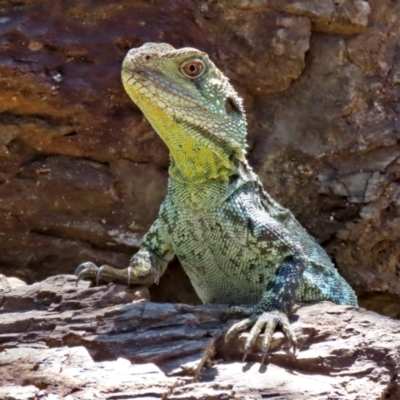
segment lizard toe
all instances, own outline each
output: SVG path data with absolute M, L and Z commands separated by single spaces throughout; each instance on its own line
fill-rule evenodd
M 225 342 L 228 342 L 229 340 L 240 332 L 247 329 L 253 325 L 254 323 L 254 319 L 250 318 L 248 318 L 232 325 L 227 332 L 225 336 Z
M 104 269 L 104 266 L 102 266 L 97 269 L 96 280 L 96 285 L 98 286 L 101 279 L 102 274 Z
M 275 332 L 277 326 L 279 325 L 287 338 L 288 338 L 291 344 L 295 349 L 297 344 L 297 340 L 294 332 L 291 326 L 287 315 L 283 312 L 278 310 L 273 310 L 275 311 L 265 312 L 258 318 L 257 322 L 261 320 L 263 325 L 264 331 L 264 335 L 261 346 L 262 358 L 261 363 L 263 363 L 270 347 L 273 333 Z M 256 340 L 255 336 L 252 343 Z M 251 336 L 251 332 L 248 341 Z
M 75 275 L 77 276 L 76 285 L 77 286 L 80 281 L 84 279 L 91 279 L 96 278 L 96 284 L 98 280 L 98 276 L 99 268 L 92 262 L 86 262 L 81 264 L 77 267 L 75 271 Z

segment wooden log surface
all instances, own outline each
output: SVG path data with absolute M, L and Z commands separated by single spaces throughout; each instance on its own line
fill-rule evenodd
M 81 282 L 75 287 L 75 277 L 71 275 L 58 275 L 32 285 L 16 285 L 15 280 L 1 279 L 0 351 L 0 399 L 34 399 L 38 398 L 97 399 L 252 399 L 272 398 L 281 399 L 382 399 L 397 399 L 400 395 L 399 373 L 400 357 L 400 322 L 368 311 L 347 306 L 339 306 L 326 302 L 300 307 L 291 318 L 299 343 L 299 352 L 294 355 L 282 333 L 276 332 L 273 338 L 272 349 L 265 365 L 260 365 L 260 339 L 245 363 L 241 362 L 243 345 L 247 332 L 225 344 L 223 334 L 233 321 L 223 322 L 223 316 L 227 306 L 197 306 L 149 302 L 147 289 L 113 284 L 107 286 L 89 287 L 89 282 Z

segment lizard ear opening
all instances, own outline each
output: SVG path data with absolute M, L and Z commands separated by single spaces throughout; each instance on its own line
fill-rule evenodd
M 230 115 L 233 113 L 240 114 L 241 114 L 241 110 L 234 101 L 231 97 L 227 97 L 225 101 L 225 109 L 227 114 Z

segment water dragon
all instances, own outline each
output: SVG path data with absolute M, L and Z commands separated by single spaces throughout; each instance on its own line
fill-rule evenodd
M 176 255 L 203 303 L 223 303 L 231 305 L 229 314 L 238 314 L 245 317 L 230 328 L 224 338 L 228 340 L 242 330 L 251 329 L 244 346 L 244 356 L 248 354 L 260 333 L 264 333 L 262 344 L 262 362 L 267 353 L 273 333 L 278 325 L 295 346 L 296 338 L 288 319 L 295 301 L 310 302 L 328 300 L 338 304 L 357 305 L 357 300 L 353 290 L 341 276 L 323 249 L 306 231 L 289 211 L 275 202 L 265 190 L 246 160 L 246 145 L 247 123 L 242 101 L 226 77 L 214 64 L 205 53 L 193 48 L 177 49 L 166 43 L 148 43 L 129 51 L 123 62 L 122 81 L 127 93 L 138 106 L 169 149 L 170 157 L 168 192 L 160 208 L 158 217 L 144 237 L 141 247 L 124 270 L 106 266 L 97 267 L 92 261 L 81 264 L 76 271 L 78 279 L 91 278 L 148 286 L 158 282 L 171 259 Z

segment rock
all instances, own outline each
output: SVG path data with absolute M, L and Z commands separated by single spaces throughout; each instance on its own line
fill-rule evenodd
M 8 385 L 0 388 L 0 398 L 10 400 L 30 400 L 35 398 L 39 394 L 40 390 L 33 385 L 26 385 L 22 386 L 18 385 Z
M 248 0 L 222 1 L 207 0 L 143 1 L 62 2 L 51 8 L 42 0 L 25 2 L 3 1 L 0 31 L 0 271 L 30 283 L 61 273 L 72 273 L 82 261 L 125 267 L 156 216 L 166 190 L 168 154 L 164 145 L 123 90 L 120 80 L 121 61 L 129 49 L 149 41 L 166 41 L 177 47 L 192 46 L 204 50 L 227 75 L 244 99 L 249 120 L 249 159 L 271 195 L 294 213 L 309 231 L 328 251 L 341 273 L 356 290 L 363 306 L 394 317 L 400 317 L 399 248 L 400 217 L 399 204 L 400 76 L 398 46 L 400 35 L 400 4 L 390 0 Z M 150 288 L 153 298 L 162 301 L 198 303 L 198 299 L 176 262 L 159 286 Z M 177 281 L 182 290 L 176 292 Z
M 369 3 L 363 0 L 303 0 L 285 1 L 275 0 L 240 0 L 234 3 L 237 8 L 247 10 L 265 11 L 270 9 L 290 14 L 305 16 L 309 18 L 312 22 L 313 31 L 334 34 L 354 34 L 363 32 L 368 24 L 368 17 L 371 11 Z
M 39 396 L 49 399 L 53 398 L 76 399 L 105 399 L 107 393 L 114 393 L 114 395 L 147 398 L 161 398 L 170 392 L 178 383 L 178 379 L 166 377 L 154 364 L 131 364 L 127 359 L 119 358 L 114 361 L 94 362 L 85 348 L 79 346 L 71 348 L 65 347 L 48 349 L 18 348 L 5 350 L 0 359 L 0 369 L 5 373 L 4 364 L 11 364 L 13 374 L 20 377 L 21 385 L 11 385 L 3 386 L 0 392 L 5 398 L 18 400 L 27 399 L 33 399 Z
M 2 295 L 0 313 L 0 398 L 15 399 L 53 398 L 78 399 L 134 398 L 159 399 L 199 399 L 210 400 L 218 398 L 241 399 L 283 398 L 310 399 L 397 399 L 400 395 L 399 365 L 400 361 L 400 322 L 362 309 L 325 302 L 301 307 L 291 318 L 299 344 L 299 352 L 295 357 L 281 331 L 274 334 L 271 351 L 265 365 L 260 365 L 260 339 L 245 363 L 241 362 L 243 343 L 248 334 L 244 333 L 227 343 L 221 339 L 227 327 L 221 320 L 226 306 L 194 306 L 146 301 L 147 289 L 112 284 L 90 288 L 88 282 L 80 282 L 76 289 L 74 276 L 62 275 L 49 278 L 42 282 L 18 287 Z
M 219 8 L 218 20 L 227 20 L 231 21 L 229 29 L 235 41 L 228 44 L 221 43 L 218 47 L 218 52 L 214 58 L 219 66 L 233 81 L 235 87 L 242 91 L 246 89 L 251 95 L 258 96 L 283 91 L 287 89 L 293 81 L 299 77 L 305 68 L 305 55 L 309 48 L 309 42 L 311 34 L 311 24 L 309 19 L 301 16 L 286 15 L 275 12 L 260 13 L 256 12 L 242 12 L 228 8 Z M 260 68 L 264 71 L 254 81 L 247 78 Z M 232 66 L 233 60 L 238 58 L 242 60 L 232 72 Z M 257 51 L 263 47 L 263 51 Z

